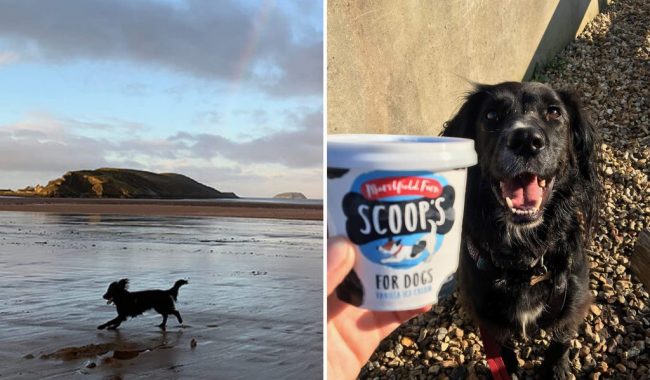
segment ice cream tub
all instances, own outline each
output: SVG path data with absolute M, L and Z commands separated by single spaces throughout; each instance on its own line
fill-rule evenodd
M 391 135 L 329 135 L 327 143 L 327 219 L 328 236 L 344 236 L 358 247 L 354 268 L 336 290 L 339 298 L 353 305 L 370 310 L 408 310 L 436 303 L 440 292 L 451 283 L 458 265 L 464 204 L 467 168 L 477 163 L 473 140 L 459 138 Z

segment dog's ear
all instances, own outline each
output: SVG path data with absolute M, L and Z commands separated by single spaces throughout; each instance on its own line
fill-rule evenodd
M 599 155 L 598 150 L 600 146 L 600 138 L 588 114 L 582 105 L 578 96 L 572 91 L 558 91 L 558 93 L 569 114 L 569 119 L 571 132 L 570 136 L 573 150 L 573 163 L 577 169 L 586 194 L 583 208 L 588 226 L 592 225 L 597 212 L 599 189 L 599 182 L 597 176 L 597 168 Z
M 481 105 L 484 101 L 486 96 L 485 86 L 481 85 L 475 85 L 475 89 L 466 96 L 465 101 L 459 110 L 453 118 L 445 123 L 441 136 L 454 137 L 459 137 L 475 139 L 477 121 L 480 116 L 478 112 L 481 112 Z
M 118 281 L 118 285 L 122 288 L 126 290 L 128 288 L 129 280 L 126 278 Z
M 584 179 L 590 181 L 596 180 L 596 167 L 597 153 L 599 138 L 595 128 L 590 120 L 589 115 L 583 107 L 577 95 L 571 91 L 559 91 L 559 95 L 568 111 L 571 131 L 572 146 L 576 157 L 576 164 L 578 168 L 580 176 Z

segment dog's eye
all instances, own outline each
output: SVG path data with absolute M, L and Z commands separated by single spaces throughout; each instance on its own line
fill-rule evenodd
M 547 114 L 549 118 L 549 119 L 553 119 L 555 120 L 559 119 L 562 115 L 560 108 L 556 106 L 549 106 L 547 110 Z
M 490 110 L 486 112 L 485 116 L 487 120 L 494 121 L 498 121 L 499 117 L 499 115 L 496 111 L 492 110 Z

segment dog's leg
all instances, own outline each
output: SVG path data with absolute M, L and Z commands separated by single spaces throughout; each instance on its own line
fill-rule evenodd
M 161 324 L 157 326 L 163 330 L 167 329 L 166 328 L 166 324 L 168 316 L 167 314 L 162 314 L 163 318 L 163 320 Z
M 569 338 L 560 340 L 553 339 L 550 344 L 550 345 L 545 354 L 544 359 L 540 368 L 541 375 L 543 379 L 563 380 L 568 379 L 571 372 L 568 358 L 569 346 Z
M 110 320 L 110 324 L 108 327 L 109 330 L 113 330 L 117 328 L 122 322 L 126 320 L 126 317 L 120 316 L 118 316 L 118 317 L 111 321 Z
M 516 374 L 518 367 L 518 363 L 516 354 L 509 344 L 508 344 L 501 347 L 500 353 L 502 357 L 504 363 L 509 374 Z
M 98 326 L 97 329 L 101 329 L 100 330 L 104 329 L 109 326 L 116 325 L 115 327 L 119 326 L 119 324 L 125 319 L 123 319 L 118 315 L 119 316 L 103 324 Z M 111 328 L 110 326 L 109 329 Z
M 175 311 L 172 311 L 172 315 L 173 313 L 176 317 L 180 325 L 181 324 L 183 323 L 183 321 L 180 314 L 177 310 L 173 310 Z

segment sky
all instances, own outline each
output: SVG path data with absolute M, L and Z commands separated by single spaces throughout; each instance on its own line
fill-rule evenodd
M 0 189 L 15 189 L 41 184 L 62 176 L 66 171 L 110 167 L 181 173 L 221 191 L 231 191 L 243 197 L 269 197 L 282 192 L 301 192 L 310 198 L 322 198 L 323 40 L 323 9 L 321 1 L 253 0 L 0 0 Z

